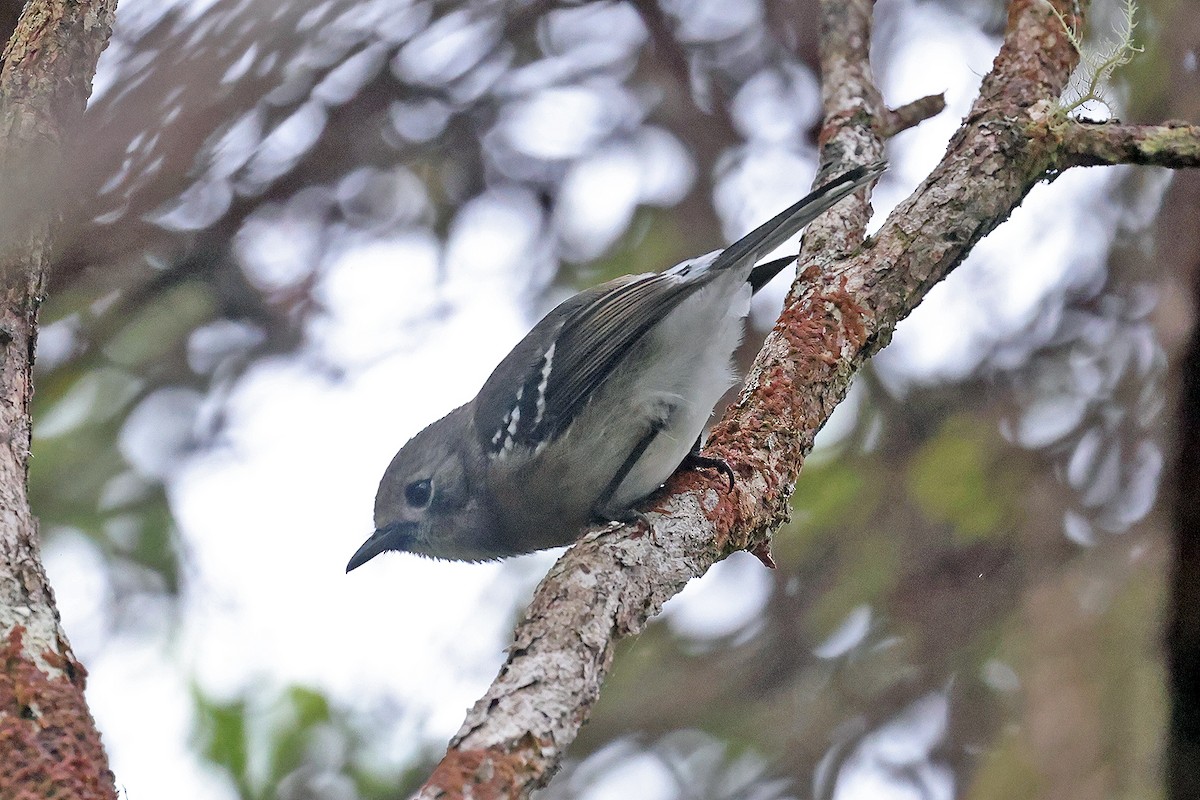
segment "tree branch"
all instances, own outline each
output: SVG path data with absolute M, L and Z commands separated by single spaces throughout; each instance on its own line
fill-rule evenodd
M 944 92 L 923 97 L 894 109 L 887 109 L 880 120 L 878 133 L 882 138 L 887 139 L 941 113 L 946 107 Z
M 26 5 L 5 51 L 0 79 L 0 177 L 7 197 L 21 200 L 4 204 L 0 221 L 0 349 L 0 600 L 0 744 L 6 765 L 0 772 L 0 797 L 68 796 L 89 800 L 116 797 L 113 777 L 83 695 L 86 672 L 73 655 L 62 628 L 38 553 L 36 522 L 29 507 L 26 480 L 31 427 L 29 416 L 37 316 L 58 216 L 53 201 L 61 187 L 56 170 L 58 149 L 82 116 L 97 61 L 109 38 L 117 0 L 33 0 Z
M 1091 123 L 1068 120 L 1062 134 L 1062 152 L 1061 163 L 1064 167 L 1133 164 L 1174 168 L 1187 167 L 1200 167 L 1200 126 L 1174 121 L 1161 125 L 1132 125 L 1101 123 Z
M 543 580 L 516 631 L 507 662 L 486 694 L 476 703 L 419 797 L 465 796 L 520 797 L 548 781 L 596 700 L 619 638 L 637 633 L 687 581 L 736 549 L 758 550 L 788 513 L 793 485 L 815 436 L 846 391 L 857 368 L 889 340 L 895 327 L 1045 175 L 1057 156 L 1057 139 L 1047 134 L 1048 119 L 1078 57 L 1046 0 L 1013 0 L 1005 40 L 969 117 L 955 136 L 941 164 L 890 216 L 875 239 L 862 241 L 868 211 L 862 201 L 847 202 L 809 227 L 799 263 L 800 278 L 748 376 L 743 392 L 710 436 L 710 451 L 728 460 L 740 477 L 731 491 L 720 477 L 701 471 L 676 474 L 648 510 L 656 535 L 646 536 L 636 528 L 590 533 L 566 553 Z M 877 131 L 887 112 L 870 78 L 867 56 L 871 0 L 827 0 L 822 7 L 822 62 L 826 121 L 820 135 L 823 165 L 859 163 L 877 158 L 883 149 Z M 1076 25 L 1070 2 L 1058 0 L 1055 5 Z

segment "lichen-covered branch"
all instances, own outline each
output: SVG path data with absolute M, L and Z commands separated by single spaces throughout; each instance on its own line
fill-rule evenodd
M 1200 167 L 1200 125 L 1172 121 L 1162 125 L 1133 125 L 1110 123 L 1090 123 L 1068 120 L 1062 130 L 1062 147 L 1060 164 L 1064 167 L 1127 164 L 1158 166 L 1171 168 Z
M 0 178 L 6 197 L 21 200 L 0 205 L 0 351 L 0 705 L 0 748 L 5 766 L 0 771 L 0 798 L 70 797 L 91 800 L 115 797 L 114 781 L 83 695 L 86 671 L 74 658 L 61 626 L 38 552 L 36 522 L 29 507 L 26 482 L 30 437 L 29 403 L 33 389 L 31 375 L 38 310 L 58 216 L 54 202 L 60 186 L 55 169 L 58 148 L 74 130 L 82 115 L 97 61 L 109 38 L 117 0 L 32 0 L 25 7 L 7 47 L 0 77 Z
M 731 491 L 721 477 L 702 470 L 677 474 L 647 510 L 655 528 L 653 538 L 637 527 L 590 534 L 564 555 L 543 581 L 516 632 L 507 662 L 488 691 L 475 705 L 419 797 L 523 797 L 550 778 L 591 709 L 610 665 L 616 640 L 639 631 L 685 583 L 737 548 L 764 556 L 769 534 L 788 516 L 790 494 L 817 432 L 844 396 L 858 367 L 890 339 L 896 324 L 1041 182 L 1063 165 L 1057 102 L 1079 57 L 1062 24 L 1078 29 L 1085 3 L 1062 0 L 1012 0 L 1004 42 L 970 112 L 939 165 L 889 217 L 875 237 L 863 240 L 868 206 L 860 199 L 843 203 L 808 228 L 799 261 L 799 278 L 748 376 L 744 390 L 709 437 L 709 453 L 727 459 L 739 476 Z M 872 81 L 867 57 L 871 17 L 871 0 L 825 0 L 822 4 L 822 65 L 825 120 L 820 136 L 824 174 L 878 158 L 882 151 L 881 133 L 893 132 L 928 113 L 934 101 L 918 101 L 912 112 L 889 112 Z

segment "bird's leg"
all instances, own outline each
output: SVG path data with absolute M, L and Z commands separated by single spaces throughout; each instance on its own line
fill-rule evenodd
M 683 459 L 681 466 L 688 469 L 701 469 L 708 468 L 717 470 L 727 478 L 730 491 L 734 489 L 736 476 L 729 464 L 723 459 L 701 455 L 701 437 L 698 437 L 691 450 Z
M 664 427 L 664 422 L 655 422 L 633 448 L 593 506 L 592 513 L 598 519 L 611 522 L 631 523 L 636 521 L 645 523 L 653 537 L 653 525 L 645 514 L 632 508 L 628 509 L 614 510 L 607 507 L 609 502 L 621 484 Z

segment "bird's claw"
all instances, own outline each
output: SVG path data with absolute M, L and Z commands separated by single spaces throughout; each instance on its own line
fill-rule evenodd
M 721 458 L 705 456 L 694 450 L 684 457 L 683 466 L 690 469 L 714 469 L 726 477 L 728 481 L 730 492 L 735 488 L 736 476 L 728 462 Z

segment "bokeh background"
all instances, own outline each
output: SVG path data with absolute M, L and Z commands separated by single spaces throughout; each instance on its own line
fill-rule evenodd
M 344 563 L 370 531 L 373 490 L 392 453 L 418 429 L 474 394 L 494 365 L 545 310 L 571 292 L 621 273 L 656 270 L 723 245 L 797 199 L 815 175 L 817 6 L 810 0 L 612 2 L 333 0 L 122 0 L 112 43 L 102 59 L 78 151 L 68 155 L 70 223 L 53 271 L 38 348 L 31 488 L 51 579 L 124 797 L 399 798 L 419 783 L 499 666 L 512 622 L 556 552 L 478 566 L 385 556 L 347 577 Z M 1160 796 L 1169 704 L 1162 638 L 1169 583 L 1173 408 L 1187 328 L 1200 192 L 1196 178 L 1148 168 L 1076 169 L 1034 192 L 899 329 L 893 343 L 864 369 L 803 470 L 790 524 L 774 537 L 775 572 L 737 554 L 688 587 L 643 636 L 623 644 L 601 702 L 544 798 L 618 798 L 1148 798 Z M 879 84 L 893 106 L 944 90 L 949 109 L 887 145 L 892 166 L 873 196 L 878 220 L 936 164 L 998 49 L 1005 12 L 1000 1 L 878 0 L 873 57 Z M 1144 0 L 1137 35 L 1146 52 L 1113 79 L 1105 107 L 1083 110 L 1133 121 L 1200 117 L 1197 16 L 1184 3 Z M 783 283 L 756 300 L 743 363 L 779 308 Z M 1121 20 L 1118 2 L 1096 2 L 1089 30 L 1103 40 Z

